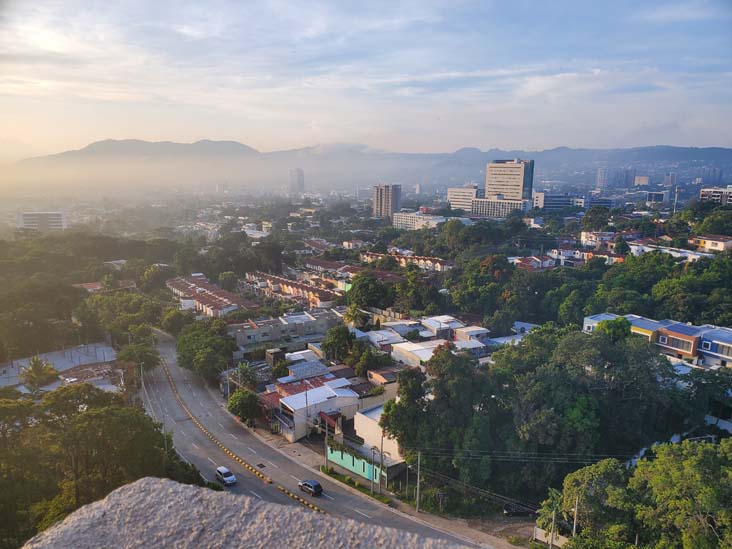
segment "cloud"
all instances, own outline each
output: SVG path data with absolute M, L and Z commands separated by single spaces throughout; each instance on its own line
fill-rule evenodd
M 661 5 L 641 12 L 641 19 L 654 23 L 682 23 L 718 19 L 724 17 L 729 17 L 731 12 L 729 7 L 725 10 L 721 8 L 717 2 L 711 1 L 700 0 L 681 3 Z

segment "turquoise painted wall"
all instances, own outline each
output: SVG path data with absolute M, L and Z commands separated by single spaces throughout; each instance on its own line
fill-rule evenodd
M 380 470 L 377 465 L 372 465 L 366 458 L 359 458 L 342 451 L 328 447 L 327 451 L 328 455 L 328 461 L 333 463 L 358 475 L 368 480 L 378 481 Z

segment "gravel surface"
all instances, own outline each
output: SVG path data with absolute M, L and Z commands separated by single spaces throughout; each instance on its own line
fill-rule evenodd
M 418 547 L 431 548 L 456 547 L 443 541 L 423 538 L 415 534 L 315 513 L 302 507 L 277 505 L 245 496 L 238 496 L 155 478 L 145 478 L 116 489 L 104 499 L 81 508 L 62 521 L 31 539 L 24 547 L 37 548 L 72 547 L 76 549 L 103 547 L 116 549 L 136 547 L 223 547 L 265 547 L 269 548 L 292 547 L 364 548 L 381 547 Z

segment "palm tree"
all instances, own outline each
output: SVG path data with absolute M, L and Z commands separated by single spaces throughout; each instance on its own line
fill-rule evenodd
M 367 323 L 369 319 L 369 315 L 365 312 L 360 309 L 356 304 L 352 303 L 348 307 L 344 313 L 343 317 L 346 323 L 350 324 L 357 328 L 363 328 Z
M 51 363 L 37 356 L 33 356 L 30 360 L 28 364 L 20 373 L 20 378 L 33 395 L 37 395 L 41 387 L 58 378 L 58 372 Z

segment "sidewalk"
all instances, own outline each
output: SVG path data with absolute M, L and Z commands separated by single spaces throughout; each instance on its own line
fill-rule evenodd
M 486 533 L 471 527 L 466 520 L 457 518 L 447 518 L 438 516 L 425 512 L 417 513 L 414 507 L 397 499 L 387 490 L 385 493 L 392 501 L 390 508 L 394 511 L 413 518 L 437 529 L 454 535 L 458 537 L 467 538 L 480 545 L 492 547 L 499 549 L 512 549 L 516 547 L 506 540 Z M 270 433 L 260 428 L 255 430 L 249 429 L 252 433 L 264 442 L 275 448 L 281 453 L 294 460 L 312 469 L 319 475 L 332 481 L 340 482 L 320 471 L 320 466 L 324 465 L 324 456 L 309 447 L 307 442 L 301 442 L 289 443 L 281 437 Z M 376 504 L 385 505 L 374 498 L 370 498 L 355 488 L 343 483 L 339 483 L 340 486 L 361 497 L 366 498 Z M 349 472 L 336 466 L 340 470 L 346 474 L 350 474 Z
M 408 516 L 433 528 L 473 542 L 478 545 L 500 549 L 512 549 L 516 547 L 504 539 L 481 531 L 470 526 L 466 520 L 457 518 L 445 518 L 425 512 L 417 513 L 413 507 L 397 499 L 387 490 L 385 494 L 391 498 L 392 504 L 388 507 L 394 512 Z M 281 436 L 274 434 L 263 428 L 252 429 L 247 427 L 248 431 L 260 440 L 276 450 L 287 458 L 311 469 L 320 476 L 335 482 L 339 482 L 339 486 L 378 505 L 386 505 L 365 495 L 355 488 L 340 482 L 320 471 L 320 466 L 324 464 L 324 455 L 312 447 L 308 441 L 290 443 Z M 216 394 L 210 387 L 206 386 L 206 390 L 212 394 Z

